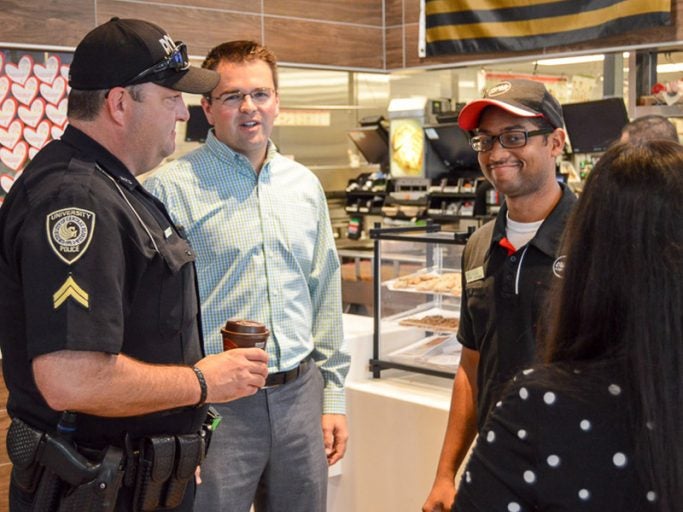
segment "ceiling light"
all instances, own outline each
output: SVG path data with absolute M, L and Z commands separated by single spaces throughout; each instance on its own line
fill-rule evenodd
M 544 59 L 538 60 L 536 64 L 543 66 L 554 66 L 576 64 L 592 62 L 599 62 L 604 61 L 604 55 L 593 55 L 577 56 L 560 58 Z

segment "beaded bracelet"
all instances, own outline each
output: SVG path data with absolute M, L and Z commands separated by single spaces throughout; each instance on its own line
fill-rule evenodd
M 196 407 L 202 407 L 206 401 L 208 390 L 206 381 L 204 376 L 202 372 L 198 367 L 195 366 L 192 368 L 195 373 L 199 382 L 200 388 L 200 397 Z

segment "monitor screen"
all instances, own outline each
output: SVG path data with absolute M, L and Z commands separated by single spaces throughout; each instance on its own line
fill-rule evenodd
M 200 105 L 190 105 L 188 108 L 190 116 L 187 122 L 185 140 L 187 142 L 205 142 L 208 131 L 211 127 L 207 120 L 202 108 Z
M 585 102 L 565 104 L 562 106 L 566 128 L 573 153 L 581 153 L 604 152 L 611 143 L 620 138 L 622 128 L 627 124 L 629 120 L 623 98 L 607 98 L 605 99 Z
M 388 161 L 389 148 L 388 143 L 388 134 L 385 128 L 379 125 L 369 126 L 352 129 L 348 131 L 348 136 L 354 143 L 367 162 L 373 164 L 382 164 Z
M 476 152 L 470 146 L 468 133 L 460 128 L 457 123 L 443 123 L 445 124 L 429 125 L 424 128 L 426 138 L 435 152 L 443 162 L 447 169 L 452 170 L 479 169 L 478 161 Z

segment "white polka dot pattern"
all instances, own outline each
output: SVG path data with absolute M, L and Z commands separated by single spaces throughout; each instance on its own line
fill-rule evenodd
M 625 454 L 621 452 L 618 452 L 614 454 L 613 458 L 613 462 L 616 467 L 620 467 L 620 468 L 625 466 L 627 462 L 627 458 Z
M 619 385 L 615 384 L 609 384 L 608 389 L 609 393 L 615 396 L 617 396 L 621 394 L 621 388 Z
M 625 388 L 616 373 L 595 375 L 592 369 L 569 377 L 590 387 L 577 386 L 583 395 L 552 386 L 555 380 L 545 378 L 547 369 L 536 368 L 534 376 L 525 378 L 530 372 L 524 371 L 517 375 L 518 383 L 498 402 L 479 438 L 480 442 L 463 477 L 462 492 L 468 496 L 467 502 L 479 504 L 477 511 L 524 512 L 530 510 L 542 510 L 552 503 L 565 510 L 592 512 L 612 511 L 616 502 L 633 504 L 632 510 L 655 511 L 657 498 L 655 491 L 632 483 L 639 464 L 633 452 L 632 439 L 626 420 Z M 598 487 L 607 480 L 615 482 L 609 489 Z

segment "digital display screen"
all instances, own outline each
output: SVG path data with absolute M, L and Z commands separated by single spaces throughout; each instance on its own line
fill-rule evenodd
M 622 98 L 609 98 L 605 99 L 578 103 L 562 104 L 565 125 L 573 153 L 584 153 L 603 152 L 615 141 L 620 138 L 622 128 L 629 122 L 626 108 Z
M 470 147 L 468 133 L 459 127 L 457 123 L 445 123 L 443 124 L 426 126 L 424 129 L 427 140 L 435 152 L 443 162 L 446 167 L 450 170 L 479 169 L 478 161 L 476 152 Z

